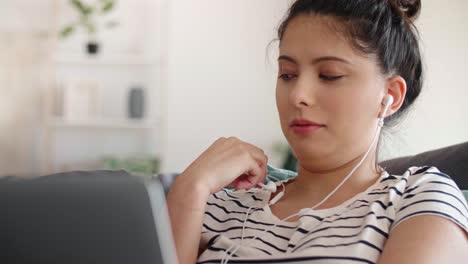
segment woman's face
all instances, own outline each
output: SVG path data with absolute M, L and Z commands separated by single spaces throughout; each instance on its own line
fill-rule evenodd
M 329 24 L 334 22 L 332 18 L 314 15 L 303 15 L 293 19 L 288 26 L 280 44 L 279 70 L 276 91 L 276 99 L 282 130 L 299 162 L 311 168 L 332 169 L 338 165 L 342 165 L 364 154 L 371 142 L 377 126 L 377 119 L 381 106 L 381 101 L 384 94 L 385 79 L 378 66 L 376 60 L 373 56 L 365 56 L 353 48 L 351 43 L 335 30 L 338 24 Z M 324 126 L 312 132 L 304 133 L 297 133 L 289 126 L 293 120 L 298 118 L 313 121 Z

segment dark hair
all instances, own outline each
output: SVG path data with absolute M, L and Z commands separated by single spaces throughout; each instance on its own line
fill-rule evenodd
M 356 49 L 366 54 L 374 54 L 383 74 L 400 75 L 407 82 L 407 90 L 405 99 L 399 111 L 386 119 L 386 126 L 392 125 L 394 121 L 406 113 L 419 95 L 423 84 L 423 66 L 419 46 L 417 29 L 413 23 L 419 14 L 421 7 L 421 0 L 297 0 L 291 6 L 286 17 L 280 25 L 278 31 L 278 37 L 280 44 L 291 20 L 301 15 L 315 14 L 334 17 L 340 24 L 344 25 L 345 35 Z

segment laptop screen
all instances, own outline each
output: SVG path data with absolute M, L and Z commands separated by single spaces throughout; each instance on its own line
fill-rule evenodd
M 6 178 L 0 179 L 0 206 L 2 213 L 0 217 L 0 263 L 161 263 L 175 263 L 175 255 L 163 191 L 157 180 L 144 181 L 123 171 L 94 171 L 65 173 L 29 179 Z

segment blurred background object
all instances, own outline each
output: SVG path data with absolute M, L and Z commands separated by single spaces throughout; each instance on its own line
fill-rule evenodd
M 2 94 L 0 104 L 2 108 L 0 120 L 0 175 L 33 175 L 75 170 L 82 170 L 123 168 L 138 174 L 150 174 L 158 171 L 162 149 L 163 113 L 163 95 L 167 81 L 164 79 L 167 71 L 167 1 L 138 0 L 134 1 L 122 0 L 23 0 L 13 1 L 9 0 L 0 2 L 0 87 Z M 98 44 L 99 48 L 92 48 L 90 44 Z M 111 161 L 105 157 L 118 157 Z
M 81 28 L 85 30 L 88 35 L 88 40 L 86 44 L 87 52 L 90 54 L 97 54 L 99 50 L 99 43 L 97 39 L 97 34 L 100 28 L 98 22 L 99 16 L 104 16 L 114 10 L 116 4 L 116 0 L 95 0 L 89 3 L 89 1 L 73 0 L 68 0 L 69 4 L 78 12 L 79 16 L 76 21 L 71 22 L 61 30 L 60 35 L 62 38 L 66 38 L 75 32 L 77 28 Z M 110 21 L 106 21 L 103 27 L 106 28 L 112 28 L 118 25 L 118 21 L 112 20 Z
M 144 117 L 145 103 L 145 93 L 143 88 L 141 87 L 135 86 L 130 89 L 128 97 L 128 117 L 131 118 L 136 119 L 140 119 Z
M 113 156 L 103 158 L 103 166 L 105 169 L 116 170 L 123 169 L 135 175 L 144 176 L 150 177 L 158 173 L 159 171 L 160 162 L 158 157 L 146 156 L 133 156 L 129 158 L 120 158 Z
M 291 1 L 251 0 L 100 0 L 1 0 L 0 5 L 0 175 L 33 175 L 64 171 L 124 167 L 151 173 L 155 171 L 164 173 L 181 172 L 203 151 L 219 137 L 235 136 L 261 147 L 269 157 L 269 162 L 276 167 L 294 168 L 295 164 L 280 128 L 275 102 L 277 42 L 270 42 L 276 38 L 276 30 Z M 414 110 L 400 126 L 387 132 L 381 146 L 380 160 L 417 153 L 454 144 L 468 140 L 468 110 L 464 101 L 468 94 L 464 78 L 468 65 L 468 22 L 465 18 L 468 0 L 424 1 L 421 16 L 417 21 L 427 70 L 425 87 Z M 100 45 L 91 55 L 86 45 L 92 39 Z

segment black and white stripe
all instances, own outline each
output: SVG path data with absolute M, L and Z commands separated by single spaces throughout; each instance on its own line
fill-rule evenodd
M 242 231 L 247 211 L 250 215 L 245 224 L 242 245 L 234 254 L 228 263 L 321 263 L 325 261 L 336 263 L 375 263 L 384 249 L 385 242 L 395 227 L 413 216 L 429 214 L 443 217 L 452 221 L 467 230 L 468 216 L 468 207 L 462 193 L 448 175 L 441 172 L 434 167 L 411 167 L 402 175 L 390 175 L 386 172 L 365 192 L 357 195 L 351 200 L 331 209 L 319 210 L 307 210 L 300 216 L 297 222 L 279 222 L 268 208 L 269 193 L 262 191 L 258 193 L 252 192 L 229 192 L 224 190 L 212 195 L 207 204 L 202 231 L 202 244 L 206 250 L 200 256 L 198 263 L 219 263 L 225 257 L 227 248 L 233 248 L 241 243 Z

